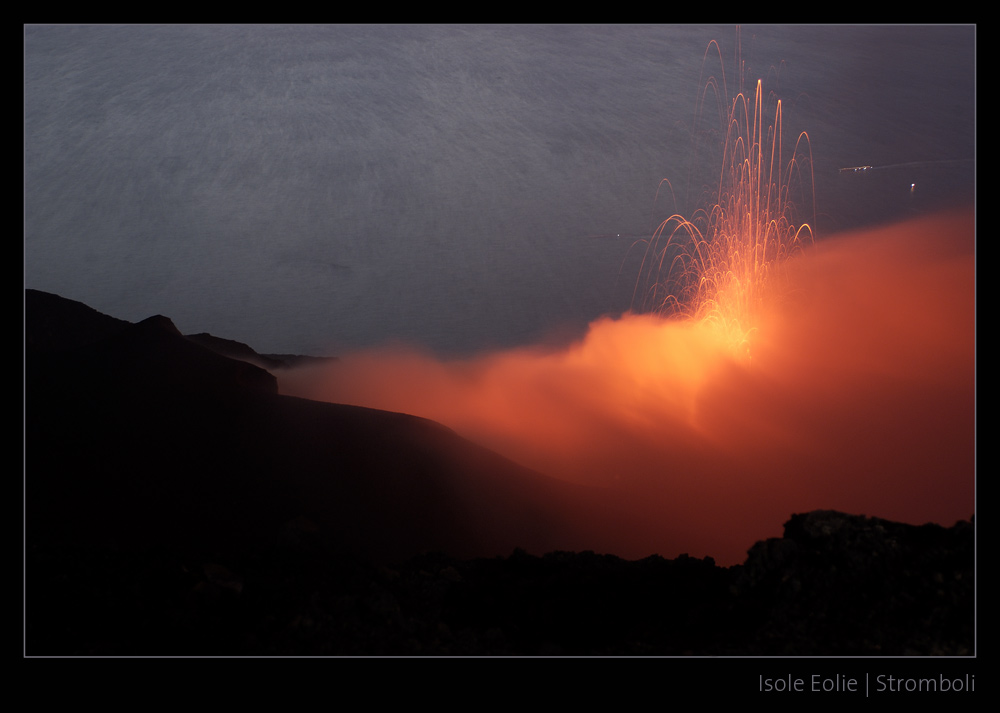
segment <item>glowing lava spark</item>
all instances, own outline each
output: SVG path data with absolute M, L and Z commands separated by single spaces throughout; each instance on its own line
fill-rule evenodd
M 763 82 L 758 79 L 752 99 L 744 90 L 741 70 L 739 93 L 731 101 L 726 95 L 724 67 L 722 96 L 715 76 L 707 80 L 700 104 L 712 88 L 720 106 L 722 160 L 718 182 L 709 208 L 698 208 L 690 219 L 676 213 L 660 223 L 648 241 L 633 295 L 633 309 L 642 290 L 641 309 L 655 313 L 689 318 L 710 326 L 734 354 L 749 360 L 751 340 L 767 302 L 782 295 L 784 261 L 813 244 L 813 230 L 808 223 L 798 223 L 792 194 L 795 187 L 801 199 L 813 193 L 811 145 L 805 131 L 798 136 L 790 161 L 785 165 L 782 153 L 782 103 L 777 100 L 772 121 L 767 127 Z M 714 46 L 722 59 L 718 44 L 712 40 L 704 58 Z M 808 188 L 802 183 L 808 169 Z M 703 111 L 696 111 L 695 125 Z M 815 215 L 814 193 L 811 201 Z

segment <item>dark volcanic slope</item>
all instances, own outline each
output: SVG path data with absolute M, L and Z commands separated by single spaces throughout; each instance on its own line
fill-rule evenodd
M 103 339 L 73 339 L 74 347 L 53 351 L 31 348 L 27 350 L 26 427 L 28 532 L 34 542 L 51 538 L 108 542 L 120 547 L 142 543 L 242 550 L 274 539 L 287 523 L 305 518 L 347 553 L 393 559 L 435 548 L 463 556 L 509 553 L 516 546 L 539 552 L 572 543 L 573 522 L 594 524 L 587 491 L 535 474 L 464 440 L 438 424 L 411 416 L 279 396 L 270 373 L 245 362 L 226 358 L 182 336 L 167 318 L 158 316 L 103 332 Z M 79 304 L 49 300 L 42 323 L 72 322 Z M 40 310 L 29 311 L 28 344 L 36 344 L 34 321 Z
M 79 347 L 93 343 L 127 328 L 131 323 L 101 313 L 82 303 L 39 290 L 25 289 L 25 348 L 30 353 L 48 352 Z
M 187 339 L 229 358 L 250 362 L 269 370 L 282 368 L 286 366 L 285 362 L 269 356 L 259 354 L 250 347 L 244 343 L 214 336 L 208 333 L 197 333 L 199 334 L 186 335 Z

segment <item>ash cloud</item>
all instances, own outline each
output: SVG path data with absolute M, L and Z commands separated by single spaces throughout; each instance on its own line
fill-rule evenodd
M 675 555 L 712 556 L 724 565 L 740 562 L 753 541 L 778 534 L 789 513 L 831 508 L 917 524 L 932 521 L 948 525 L 973 514 L 975 478 L 975 321 L 974 218 L 972 212 L 947 214 L 822 240 L 811 255 L 789 263 L 790 291 L 762 317 L 751 364 L 739 363 L 698 326 L 646 315 L 595 320 L 582 340 L 562 349 L 530 348 L 497 352 L 459 361 L 442 361 L 416 351 L 397 348 L 350 353 L 331 365 L 290 370 L 279 377 L 280 390 L 286 394 L 403 412 L 434 419 L 528 467 L 565 480 L 604 488 L 635 512 L 638 533 L 623 556 Z

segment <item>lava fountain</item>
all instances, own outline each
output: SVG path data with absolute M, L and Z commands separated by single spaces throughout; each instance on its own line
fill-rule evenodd
M 808 197 L 815 217 L 811 147 L 807 133 L 799 133 L 789 163 L 784 163 L 782 141 L 782 103 L 778 99 L 769 125 L 770 102 L 765 101 L 763 81 L 758 79 L 751 97 L 744 89 L 745 67 L 739 59 L 739 91 L 729 99 L 721 50 L 717 42 L 711 41 L 705 55 L 704 68 L 713 47 L 718 55 L 723 86 L 714 76 L 700 83 L 704 88 L 697 103 L 694 137 L 722 135 L 720 171 L 708 208 L 700 208 L 688 219 L 676 213 L 660 223 L 648 241 L 633 293 L 633 308 L 670 316 L 687 318 L 708 326 L 734 354 L 749 361 L 751 340 L 758 328 L 760 316 L 770 300 L 779 298 L 784 292 L 785 261 L 813 244 L 813 231 L 808 223 L 798 223 L 793 188 L 800 202 Z M 719 108 L 719 128 L 705 128 L 703 119 L 706 99 L 711 91 Z

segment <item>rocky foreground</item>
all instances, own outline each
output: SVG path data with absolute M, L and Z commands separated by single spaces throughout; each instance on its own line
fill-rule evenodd
M 27 653 L 67 655 L 657 655 L 970 655 L 974 653 L 973 525 L 915 526 L 829 511 L 792 516 L 782 537 L 756 543 L 744 565 L 721 569 L 709 559 L 650 557 L 636 562 L 590 552 L 554 552 L 538 557 L 518 550 L 506 557 L 460 560 L 441 555 L 421 555 L 391 568 L 332 554 L 306 521 L 289 528 L 275 546 L 242 559 L 206 560 L 159 548 L 128 553 L 92 547 L 41 547 L 29 552 Z

